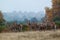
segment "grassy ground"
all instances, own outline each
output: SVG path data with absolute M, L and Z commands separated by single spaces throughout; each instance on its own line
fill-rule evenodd
M 13 33 L 0 33 L 0 40 L 60 40 L 60 30 L 55 30 L 57 31 L 44 31 L 46 32 L 42 31 L 35 31 L 25 32 Z

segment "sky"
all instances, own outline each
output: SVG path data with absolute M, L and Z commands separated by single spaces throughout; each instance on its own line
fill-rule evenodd
M 48 6 L 49 7 L 51 7 L 51 0 L 0 0 L 0 10 L 4 12 L 5 12 L 18 11 L 34 11 L 32 12 L 44 11 L 44 8 Z

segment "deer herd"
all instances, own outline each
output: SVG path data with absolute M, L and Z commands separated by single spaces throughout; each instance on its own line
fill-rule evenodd
M 44 23 L 36 24 L 38 23 L 33 23 L 29 24 L 31 23 L 25 24 L 27 27 L 27 31 L 35 31 L 39 30 L 37 31 L 45 30 L 43 31 L 48 30 L 56 30 L 57 28 L 56 24 L 53 22 L 49 23 Z M 13 32 L 19 32 L 23 31 L 23 26 L 24 28 L 23 24 L 19 24 L 13 23 L 14 24 L 7 25 L 7 28 L 3 31 L 7 32 L 6 31 L 10 32 L 8 31 Z

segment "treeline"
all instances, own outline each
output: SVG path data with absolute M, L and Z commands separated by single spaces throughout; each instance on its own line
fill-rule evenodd
M 49 29 L 54 29 L 55 26 L 56 24 L 58 26 L 58 28 L 60 28 L 59 26 L 60 26 L 60 17 L 57 16 L 53 18 L 53 22 L 50 23 L 42 23 L 42 24 L 38 24 L 39 23 L 33 22 L 33 23 L 30 23 L 30 21 L 27 22 L 27 24 L 22 24 L 22 23 L 21 24 L 17 24 L 16 22 L 8 23 L 8 22 L 6 22 L 6 20 L 4 19 L 4 17 L 1 11 L 0 11 L 0 32 L 20 32 L 20 31 L 31 31 L 32 30 L 32 31 L 36 31 L 36 30 L 49 30 Z M 45 20 L 43 19 L 43 20 Z M 53 23 L 54 22 L 54 23 Z

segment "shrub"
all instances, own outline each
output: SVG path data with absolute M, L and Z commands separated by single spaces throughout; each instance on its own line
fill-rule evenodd
M 58 25 L 60 25 L 60 17 L 56 16 L 53 18 L 53 21 Z
M 53 18 L 53 21 L 60 21 L 60 17 L 56 16 Z
M 54 22 L 58 25 L 60 25 L 60 21 L 56 21 Z
M 0 24 L 0 33 L 7 27 L 4 25 L 1 26 Z
M 23 29 L 23 31 L 27 31 L 28 30 L 28 26 L 27 25 L 23 25 L 22 31 Z

